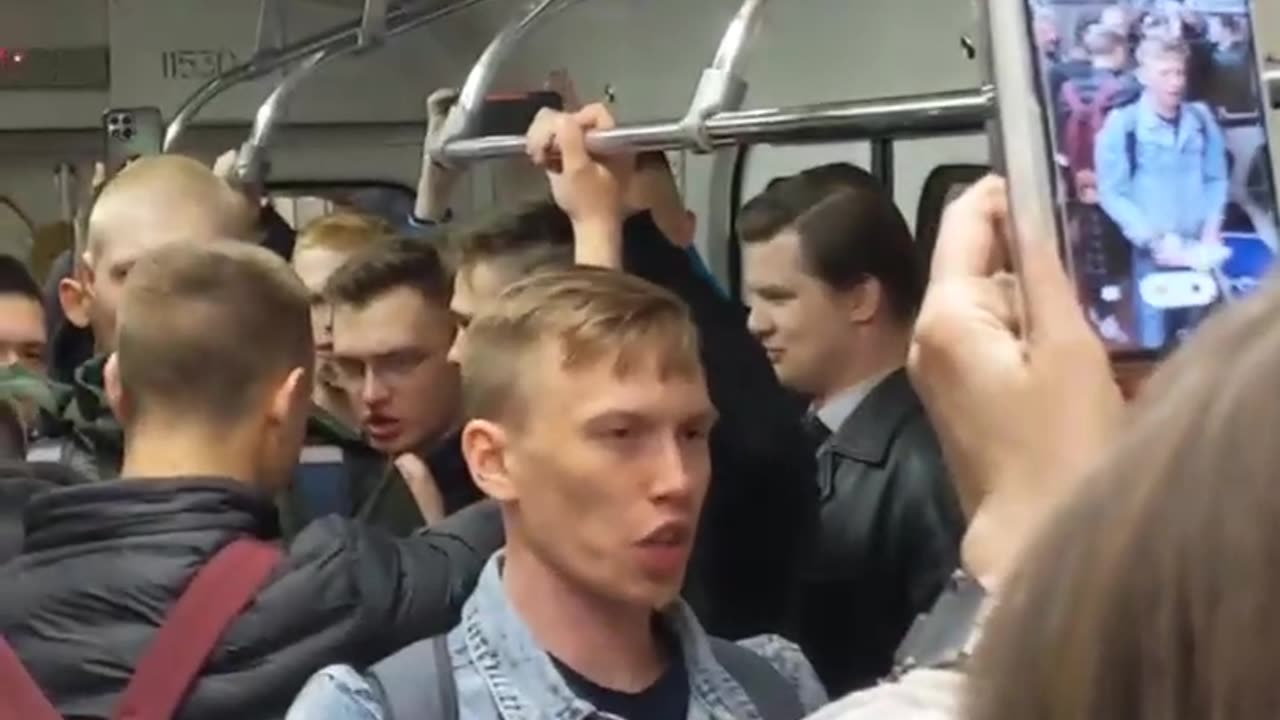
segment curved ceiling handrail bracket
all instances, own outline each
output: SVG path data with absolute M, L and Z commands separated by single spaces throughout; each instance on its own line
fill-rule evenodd
M 1265 69 L 1264 74 L 1264 78 L 1269 86 L 1271 103 L 1273 108 L 1280 109 L 1280 64 L 1275 64 Z
M 745 0 L 723 35 L 712 65 L 703 71 L 686 114 L 679 125 L 694 150 L 705 153 L 715 149 L 707 130 L 706 123 L 712 117 L 723 112 L 740 110 L 747 94 L 748 84 L 741 74 L 741 68 L 746 49 L 760 25 L 767 0 Z
M 311 75 L 318 66 L 335 57 L 337 53 L 321 50 L 304 59 L 288 70 L 281 81 L 258 109 L 249 137 L 242 145 L 236 159 L 235 180 L 245 187 L 258 187 L 266 178 L 268 163 L 266 150 L 289 98 L 303 80 Z
M 267 51 L 211 79 L 199 87 L 178 109 L 166 128 L 164 146 L 165 152 L 174 150 L 196 116 L 211 101 L 230 88 L 265 77 L 278 70 L 304 64 L 317 53 L 328 52 L 333 57 L 370 48 L 372 33 L 381 26 L 385 30 L 378 35 L 379 40 L 389 39 L 472 7 L 487 0 L 456 0 L 442 7 L 437 0 L 417 0 L 405 3 L 385 12 L 383 24 L 377 20 L 378 6 L 368 4 L 379 0 L 366 0 L 366 6 L 361 18 L 307 38 L 276 51 Z
M 435 160 L 446 164 L 463 158 L 454 155 L 450 146 L 456 141 L 470 137 L 473 133 L 481 106 L 491 90 L 500 67 L 513 53 L 521 40 L 530 30 L 549 17 L 583 0 L 529 0 L 521 13 L 506 24 L 488 45 L 471 70 L 459 94 L 458 100 L 450 111 L 440 135 L 430 149 Z

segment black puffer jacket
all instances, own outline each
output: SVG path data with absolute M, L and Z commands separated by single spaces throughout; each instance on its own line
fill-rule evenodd
M 24 554 L 0 570 L 0 630 L 64 717 L 108 719 L 136 664 L 174 602 L 199 567 L 228 542 L 243 535 L 276 536 L 274 505 L 228 481 L 186 479 L 108 482 L 55 491 L 37 497 L 28 508 Z M 329 663 L 369 664 L 412 641 L 449 630 L 488 556 L 501 544 L 501 526 L 493 505 L 481 505 L 456 516 L 427 535 L 401 540 L 333 517 L 315 522 L 298 537 L 260 594 L 225 633 L 177 717 L 183 720 L 280 718 L 309 675 Z

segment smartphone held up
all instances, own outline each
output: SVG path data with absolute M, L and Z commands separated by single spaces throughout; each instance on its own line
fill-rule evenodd
M 992 146 L 1011 150 L 1003 155 L 1019 234 L 1051 233 L 1056 237 L 1090 320 L 1115 356 L 1157 356 L 1175 348 L 1213 309 L 1250 293 L 1271 269 L 1280 239 L 1277 198 L 1267 131 L 1269 106 L 1255 34 L 1255 0 L 986 0 L 993 79 L 1000 105 Z

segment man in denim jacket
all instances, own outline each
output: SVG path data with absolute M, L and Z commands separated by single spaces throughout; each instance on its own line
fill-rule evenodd
M 1151 35 L 1138 47 L 1139 77 L 1145 89 L 1140 100 L 1110 113 L 1095 147 L 1101 205 L 1133 246 L 1136 314 L 1139 319 L 1139 341 L 1143 349 L 1162 349 L 1175 330 L 1166 315 L 1187 315 L 1192 309 L 1169 311 L 1155 307 L 1144 298 L 1143 282 L 1149 275 L 1203 265 L 1196 255 L 1222 243 L 1222 227 L 1228 198 L 1229 178 L 1225 139 L 1212 110 L 1203 103 L 1187 101 L 1187 68 L 1191 52 L 1183 40 Z M 1191 318 L 1173 321 L 1185 326 Z
M 764 718 L 752 698 L 760 688 L 745 686 L 722 665 L 722 655 L 678 596 L 711 472 L 707 436 L 715 420 L 698 355 L 696 330 L 686 307 L 675 296 L 643 280 L 615 270 L 582 267 L 538 274 L 509 288 L 472 321 L 461 347 L 464 401 L 469 420 L 462 433 L 463 450 L 476 483 L 503 508 L 507 547 L 490 561 L 458 627 L 447 638 L 449 665 L 461 718 L 597 717 L 608 718 Z M 345 667 L 325 669 L 308 684 L 291 712 L 294 718 L 386 718 L 386 689 Z M 799 692 L 766 663 L 769 672 L 795 693 L 796 720 L 804 708 Z

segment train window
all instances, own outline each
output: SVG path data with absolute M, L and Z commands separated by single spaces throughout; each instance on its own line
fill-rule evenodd
M 359 182 L 344 181 L 340 182 L 315 181 L 311 182 L 268 182 L 267 192 L 273 207 L 279 215 L 295 229 L 303 227 L 311 221 L 342 208 L 381 217 L 394 226 L 402 226 L 413 210 L 415 195 L 406 185 L 379 181 Z

